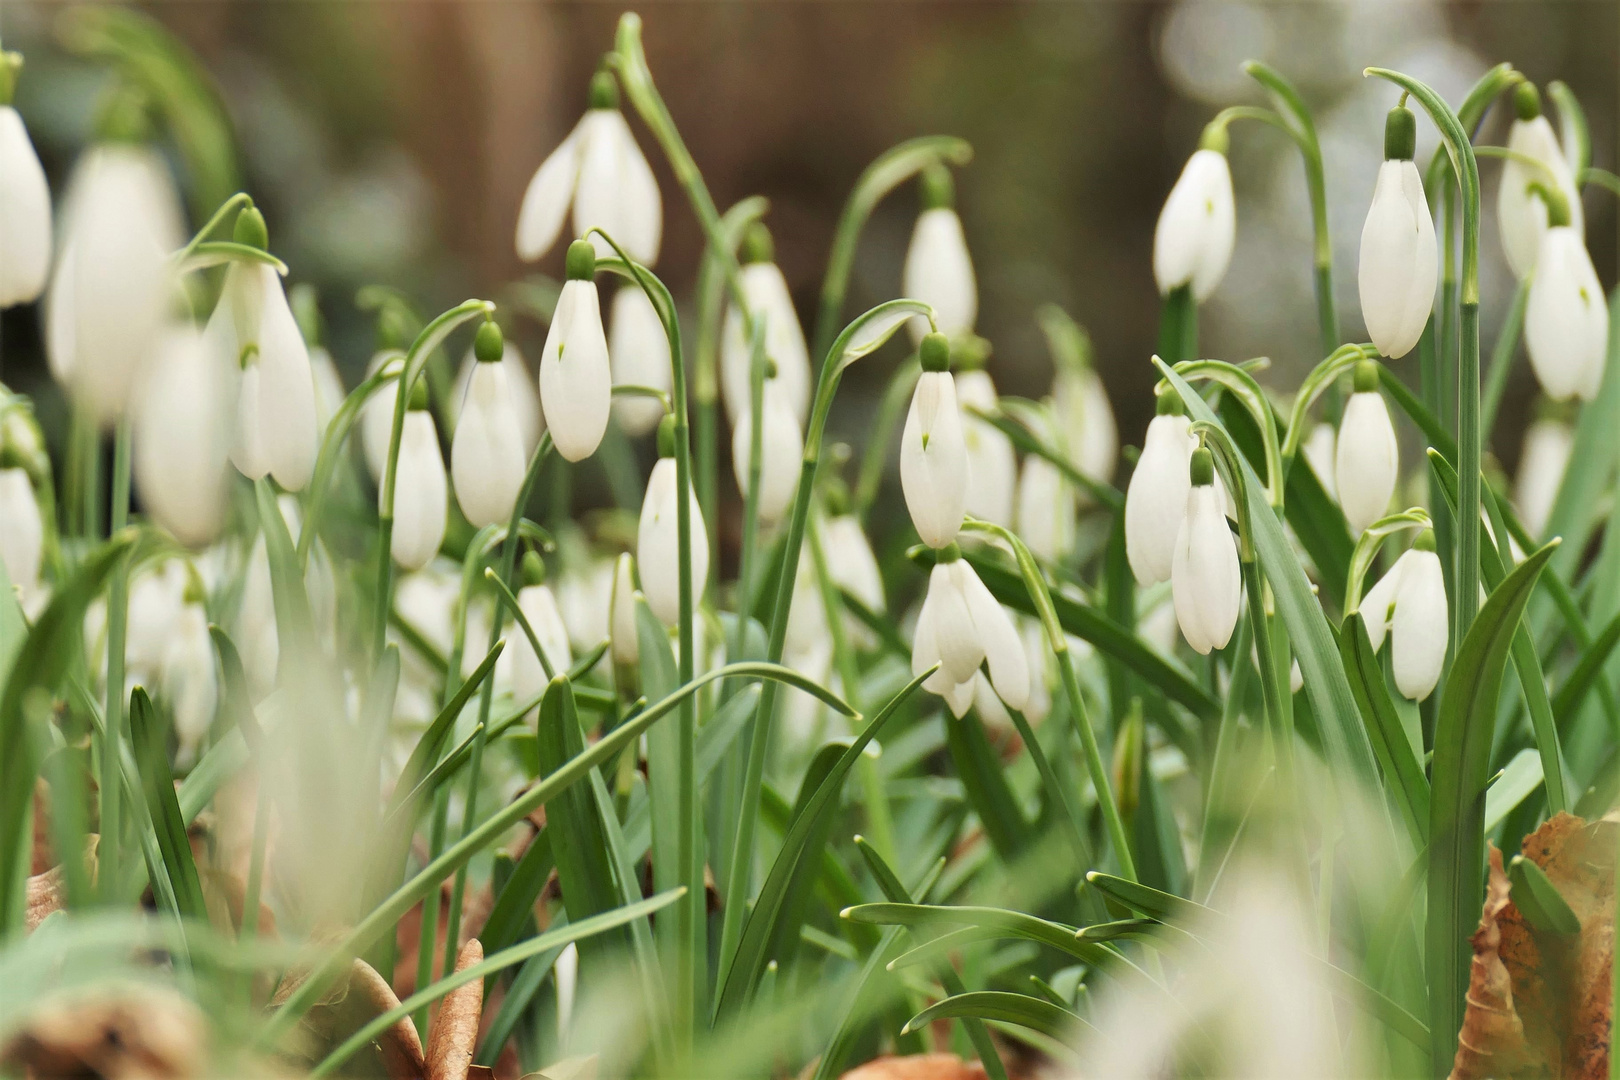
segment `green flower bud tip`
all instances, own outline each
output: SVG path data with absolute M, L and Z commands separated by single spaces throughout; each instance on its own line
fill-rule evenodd
M 376 343 L 378 351 L 403 349 L 411 336 L 402 314 L 391 307 L 385 307 L 378 311 L 376 327 Z
M 25 61 L 20 53 L 0 51 L 0 106 L 6 106 L 12 103 L 19 74 Z
M 1541 105 L 1539 91 L 1533 83 L 1527 81 L 1516 85 L 1513 94 L 1513 104 L 1516 117 L 1522 121 L 1530 121 L 1541 115 Z
M 588 105 L 590 109 L 616 109 L 619 105 L 619 92 L 617 84 L 611 72 L 603 69 L 594 74 L 590 83 Z
M 593 244 L 588 240 L 580 239 L 572 242 L 567 251 L 565 266 L 567 281 L 588 281 L 593 279 L 595 272 L 596 256 Z
M 408 401 L 408 411 L 423 411 L 429 408 L 429 394 L 426 377 L 419 377 L 413 382 Z
M 953 367 L 959 371 L 983 370 L 992 352 L 991 346 L 987 339 L 974 334 L 969 333 L 952 340 L 951 355 Z
M 1435 534 L 1432 529 L 1424 529 L 1418 536 L 1413 545 L 1414 550 L 1433 552 L 1437 550 Z
M 1199 141 L 1199 149 L 1206 149 L 1213 150 L 1224 155 L 1228 153 L 1230 145 L 1230 136 L 1225 123 L 1212 122 L 1204 128 Z
M 476 360 L 481 363 L 496 363 L 502 359 L 504 352 L 504 337 L 499 325 L 492 320 L 486 320 L 477 331 L 474 344 L 474 352 Z
M 947 564 L 956 561 L 961 558 L 961 550 L 954 541 L 937 550 L 935 557 L 936 564 Z
M 1399 104 L 1387 114 L 1384 144 L 1384 153 L 1386 160 L 1412 160 L 1415 153 L 1415 132 L 1416 124 L 1414 112 Z
M 954 180 L 948 167 L 938 162 L 934 162 L 924 168 L 919 176 L 919 194 L 920 204 L 923 211 L 954 207 Z
M 778 365 L 774 359 L 767 358 L 765 362 L 765 376 L 767 380 L 775 379 L 778 375 Z
M 948 338 L 943 333 L 931 332 L 924 337 L 919 347 L 919 357 L 923 370 L 929 372 L 943 372 L 950 369 L 950 346 Z
M 1178 392 L 1172 387 L 1167 384 L 1162 383 L 1156 392 L 1156 415 L 1183 415 L 1185 411 L 1185 406 Z
M 656 437 L 658 454 L 660 458 L 675 457 L 675 422 L 673 414 L 667 412 L 659 423 Z
M 740 260 L 742 264 L 769 263 L 774 261 L 774 242 L 770 230 L 761 222 L 754 222 L 746 231 L 740 246 Z
M 236 243 L 262 250 L 268 250 L 268 234 L 265 219 L 257 207 L 250 204 L 242 209 L 238 214 L 234 225 L 233 238 Z
M 1190 481 L 1193 486 L 1207 486 L 1213 484 L 1214 474 L 1213 455 L 1205 446 L 1200 446 L 1193 453 L 1190 460 L 1189 473 Z
M 537 552 L 531 550 L 526 553 L 522 562 L 523 581 L 525 586 L 535 586 L 543 584 L 546 579 L 546 568 L 543 560 Z
M 1533 180 L 1527 184 L 1527 191 L 1541 199 L 1547 208 L 1548 226 L 1567 226 L 1571 224 L 1571 215 L 1568 201 L 1563 193 L 1545 184 L 1539 180 Z
M 1377 390 L 1380 379 L 1378 365 L 1375 361 L 1363 359 L 1357 362 L 1354 368 L 1353 381 L 1354 392 L 1359 393 L 1373 392 Z
M 98 120 L 97 131 L 99 139 L 109 142 L 138 143 L 146 141 L 150 134 L 150 120 L 147 114 L 147 104 L 145 96 L 138 90 L 127 86 L 120 88 L 108 99 Z
M 844 516 L 850 512 L 850 494 L 846 484 L 840 479 L 835 477 L 828 480 L 824 486 L 823 501 L 827 514 L 833 517 Z

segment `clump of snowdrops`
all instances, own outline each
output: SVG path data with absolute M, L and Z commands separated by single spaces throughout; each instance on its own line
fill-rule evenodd
M 74 417 L 53 455 L 25 397 L 0 398 L 0 1069 L 48 1074 L 65 1059 L 121 1077 L 158 1059 L 167 1075 L 372 1075 L 833 1076 L 881 1053 L 977 1056 L 988 1075 L 1444 1075 L 1457 1052 L 1470 967 L 1501 962 L 1468 943 L 1484 897 L 1487 839 L 1510 852 L 1548 816 L 1602 817 L 1620 790 L 1613 648 L 1620 635 L 1620 535 L 1607 528 L 1620 391 L 1611 318 L 1581 232 L 1583 192 L 1620 183 L 1596 168 L 1574 93 L 1554 83 L 1558 135 L 1534 86 L 1502 64 L 1454 108 L 1410 76 L 1374 68 L 1393 98 L 1358 260 L 1365 343 L 1345 342 L 1334 306 L 1322 163 L 1310 111 L 1279 72 L 1247 65 L 1269 104 L 1221 111 L 1169 194 L 1152 243 L 1162 314 L 1154 415 L 1121 477 L 1119 435 L 1083 329 L 1055 307 L 1037 310 L 1056 374 L 1043 401 L 999 397 L 954 189 L 970 148 L 949 136 L 903 142 L 862 174 L 841 217 L 809 335 L 778 269 L 762 197 L 718 211 L 652 81 L 632 14 L 588 86 L 584 117 L 539 168 L 514 215 L 517 254 L 560 270 L 424 319 L 405 295 L 368 288 L 379 344 L 355 388 L 341 382 L 312 295 L 274 254 L 274 225 L 244 192 L 186 210 L 164 144 L 200 193 L 233 169 L 208 82 L 159 30 L 129 13 L 80 11 L 64 33 L 116 76 L 65 196 L 53 200 L 11 98 L 22 58 L 0 62 L 0 304 L 39 304 L 49 362 Z M 1267 364 L 1200 358 L 1197 307 L 1221 286 L 1241 217 L 1225 155 L 1239 120 L 1278 127 L 1301 151 L 1312 207 L 1322 360 L 1290 397 L 1262 384 Z M 879 201 L 915 186 L 918 216 L 896 297 L 846 322 L 845 292 L 863 225 Z M 1480 159 L 1501 159 L 1498 223 L 1518 286 L 1481 388 L 1479 299 Z M 1488 458 L 1496 408 L 1521 339 L 1545 398 L 1511 493 Z M 686 319 L 656 274 L 666 193 L 703 228 L 695 317 Z M 1538 934 L 1612 934 L 1612 901 L 1583 925 L 1532 861 L 1514 860 L 1510 895 Z M 854 362 L 885 366 L 889 388 L 860 448 L 827 442 L 842 373 Z M 867 531 L 895 443 L 914 548 Z M 1458 1076 L 1534 1066 L 1465 1040 Z M 720 574 L 721 507 L 742 505 L 736 573 Z M 1513 112 L 1506 147 L 1471 142 L 1498 102 Z M 571 509 L 605 475 L 620 508 L 579 517 Z M 641 147 L 650 140 L 681 186 L 662 193 Z M 1442 150 L 1415 160 L 1419 120 L 1438 128 Z M 513 339 L 544 325 L 536 371 Z

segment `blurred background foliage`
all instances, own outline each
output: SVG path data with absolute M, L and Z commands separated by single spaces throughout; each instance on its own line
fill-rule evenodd
M 1572 87 L 1592 121 L 1595 165 L 1614 168 L 1620 82 L 1620 5 L 1611 0 L 1499 2 L 1246 2 L 1178 0 L 1173 3 L 657 3 L 644 10 L 649 60 L 685 138 L 721 207 L 753 193 L 769 197 L 779 259 L 802 315 L 811 313 L 838 211 L 861 168 L 888 146 L 917 133 L 951 133 L 971 141 L 976 160 L 958 176 L 959 204 L 980 275 L 982 332 L 996 347 L 990 366 L 1003 392 L 1040 397 L 1052 368 L 1032 312 L 1055 301 L 1090 329 L 1124 442 L 1137 443 L 1148 418 L 1158 303 L 1150 267 L 1153 222 L 1204 122 L 1222 105 L 1260 99 L 1238 64 L 1250 56 L 1271 62 L 1299 85 L 1316 113 L 1325 156 L 1339 308 L 1346 338 L 1360 338 L 1354 264 L 1392 92 L 1359 74 L 1370 63 L 1407 70 L 1455 102 L 1488 64 L 1508 59 L 1539 84 L 1559 77 Z M 331 348 L 351 387 L 372 352 L 370 318 L 352 303 L 358 287 L 379 282 L 402 290 L 427 312 L 469 296 L 493 297 L 527 270 L 512 251 L 518 201 L 533 171 L 580 115 L 589 77 L 610 40 L 621 5 L 600 3 L 221 0 L 141 5 L 194 51 L 213 78 L 235 127 L 243 183 L 268 214 L 274 251 L 320 292 Z M 1310 271 L 1310 228 L 1298 156 L 1278 132 L 1249 125 L 1236 129 L 1232 152 L 1240 227 L 1231 273 L 1204 312 L 1203 345 L 1216 358 L 1273 357 L 1276 385 L 1293 385 L 1319 359 Z M 29 59 L 17 99 L 58 193 L 95 117 L 107 72 L 64 47 L 62 27 L 70 5 L 4 0 L 0 36 Z M 895 296 L 916 206 L 909 190 L 880 206 L 858 255 L 847 313 Z M 0 379 L 37 399 L 48 424 L 63 411 L 45 369 L 35 307 L 7 311 L 0 339 Z M 635 124 L 664 190 L 667 240 L 657 268 L 685 304 L 691 296 L 702 237 L 662 158 Z M 859 443 L 889 370 L 885 363 L 854 368 L 834 417 L 834 435 Z M 1483 241 L 1483 349 L 1489 349 L 1513 284 L 1488 213 Z M 1606 285 L 1613 283 L 1619 222 L 1614 201 L 1599 192 L 1587 205 L 1588 243 Z M 1511 469 L 1534 393 L 1528 365 L 1519 364 L 1504 403 L 1499 449 Z M 543 330 L 519 319 L 507 323 L 534 362 Z M 1484 162 L 1485 206 L 1493 206 L 1497 163 Z M 1492 115 L 1481 140 L 1500 143 L 1506 119 Z M 610 501 L 586 479 L 577 496 L 583 503 Z M 561 277 L 561 245 L 538 268 Z M 1420 124 L 1420 159 L 1436 145 L 1433 131 Z

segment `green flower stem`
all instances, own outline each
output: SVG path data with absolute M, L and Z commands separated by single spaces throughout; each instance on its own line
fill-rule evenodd
M 520 541 L 520 524 L 542 467 L 552 450 L 553 442 L 549 432 L 544 432 L 529 463 L 504 536 L 498 580 L 509 581 L 515 569 Z M 475 829 L 482 768 L 482 758 L 486 742 L 494 689 L 493 677 L 484 680 L 480 688 L 478 723 L 474 730 L 467 775 L 461 833 L 463 842 Z M 443 971 L 453 970 L 457 950 L 466 878 L 466 864 L 456 869 L 447 917 L 447 927 Z M 495 648 L 503 629 L 504 611 L 498 604 L 491 614 L 487 651 Z M 464 588 L 462 621 L 472 593 Z M 472 570 L 464 564 L 464 581 Z M 453 677 L 447 670 L 447 681 Z
M 1190 286 L 1184 284 L 1173 289 L 1162 298 L 1158 339 L 1158 354 L 1170 364 L 1195 359 L 1198 351 L 1197 308 Z
M 1049 589 L 1029 549 L 1013 532 L 999 525 L 969 518 L 962 529 L 997 537 L 1011 547 L 1026 589 L 1036 609 L 1050 648 L 1056 658 L 1075 727 L 1080 737 L 1087 766 L 1122 875 L 1132 881 L 1138 879 L 1124 824 L 1077 679 L 1067 638 L 1057 617 Z
M 888 461 L 889 449 L 896 431 L 906 414 L 912 394 L 922 371 L 915 349 L 912 354 L 896 369 L 886 389 L 864 448 L 852 502 L 853 511 L 864 526 L 867 515 L 879 492 Z
M 719 553 L 718 506 L 720 458 L 718 410 L 719 392 L 718 362 L 722 333 L 723 302 L 727 281 L 721 257 L 706 250 L 700 266 L 697 284 L 697 330 L 694 342 L 694 374 L 693 381 L 694 417 L 695 489 L 706 525 L 711 553 Z M 725 249 L 735 262 L 737 248 L 748 227 L 762 218 L 769 206 L 764 197 L 754 196 L 739 201 L 721 217 L 719 231 Z M 718 559 L 712 559 L 706 591 L 712 590 L 718 574 Z
M 347 395 L 328 423 L 307 492 L 303 522 L 297 544 L 297 556 L 300 567 L 307 566 L 310 551 L 318 531 L 318 523 L 324 509 L 327 493 L 343 447 L 366 402 L 386 383 L 397 381 L 403 363 L 396 360 L 382 365 Z
M 1489 446 L 1497 413 L 1520 341 L 1531 279 L 1527 278 L 1519 282 L 1509 309 L 1504 318 L 1495 342 L 1482 396 L 1480 414 L 1480 427 L 1484 443 Z
M 455 328 L 476 317 L 493 318 L 494 305 L 484 300 L 468 300 L 438 316 L 421 331 L 406 354 L 396 397 L 387 457 L 379 492 L 379 518 L 380 546 L 370 655 L 374 661 L 380 657 L 386 638 L 387 618 L 392 596 L 392 562 L 391 545 L 399 455 L 405 416 L 412 389 L 431 356 Z M 313 529 L 306 524 L 303 532 L 313 535 Z
M 1601 168 L 1589 167 L 1581 171 L 1579 181 L 1580 185 L 1595 184 L 1620 198 L 1620 175 Z
M 1218 815 L 1228 811 L 1228 788 L 1232 782 L 1241 716 L 1251 667 L 1247 660 L 1253 640 L 1251 619 L 1240 619 L 1236 634 L 1230 684 L 1224 701 L 1209 773 L 1205 786 L 1205 806 L 1200 828 L 1199 856 L 1192 892 L 1194 901 L 1206 902 L 1215 882 L 1217 868 L 1223 860 L 1216 859 L 1215 845 L 1218 839 L 1214 830 Z
M 1284 458 L 1278 444 L 1275 419 L 1264 393 L 1252 376 L 1241 367 L 1219 360 L 1192 360 L 1175 364 L 1175 371 L 1190 382 L 1202 379 L 1216 382 L 1237 399 L 1251 415 L 1262 438 L 1265 465 L 1268 500 L 1271 506 L 1280 512 L 1284 504 L 1285 478 Z M 1236 499 L 1236 489 L 1228 488 Z
M 812 356 L 826 356 L 837 330 L 861 233 L 878 203 L 896 188 L 932 164 L 943 162 L 961 167 L 972 161 L 972 149 L 964 140 L 947 136 L 923 136 L 902 142 L 879 156 L 862 172 L 840 214 L 823 280 L 812 344 Z
M 1334 386 L 1339 377 L 1349 371 L 1362 359 L 1378 359 L 1377 349 L 1369 344 L 1350 344 L 1337 347 L 1305 378 L 1294 398 L 1280 454 L 1285 474 L 1289 471 L 1309 430 L 1308 412 L 1315 401 Z
M 1562 127 L 1567 136 L 1565 148 L 1574 167 L 1572 171 L 1579 177 L 1591 164 L 1591 143 L 1589 125 L 1584 110 L 1568 85 L 1558 79 L 1547 84 L 1547 92 L 1557 108 Z
M 679 640 L 678 677 L 681 685 L 691 684 L 695 674 L 694 592 L 691 577 L 692 551 L 692 468 L 687 379 L 680 331 L 673 298 L 661 280 L 644 266 L 636 262 L 604 230 L 591 229 L 618 252 L 619 260 L 598 260 L 597 267 L 624 275 L 644 292 L 657 313 L 669 343 L 672 371 L 672 414 L 677 483 L 678 636 Z M 697 953 L 706 951 L 702 941 L 705 898 L 702 845 L 696 803 L 696 700 L 688 696 L 682 700 L 679 712 L 679 753 L 677 791 L 679 879 L 688 890 L 674 907 L 678 931 L 674 1027 L 681 1046 L 693 1031 L 706 988 Z M 747 322 L 752 337 L 754 324 Z M 640 56 L 637 39 L 635 56 Z
M 1480 492 L 1479 274 L 1480 185 L 1477 164 L 1469 136 L 1458 117 L 1432 89 L 1414 78 L 1385 69 L 1368 67 L 1365 74 L 1384 78 L 1401 87 L 1422 105 L 1443 136 L 1460 186 L 1462 227 L 1459 351 L 1456 380 L 1458 460 L 1459 483 L 1456 546 L 1453 641 L 1461 642 L 1477 613 L 1480 552 L 1478 530 L 1469 523 L 1479 520 Z
M 1331 235 L 1329 230 L 1323 159 L 1312 114 L 1295 87 L 1277 71 L 1262 62 L 1250 60 L 1243 65 L 1244 71 L 1264 87 L 1279 113 L 1293 121 L 1287 125 L 1302 153 L 1314 235 L 1314 271 L 1321 347 L 1324 355 L 1332 353 L 1341 343 L 1333 292 Z
M 1365 579 L 1385 539 L 1403 530 L 1433 528 L 1433 523 L 1428 512 L 1419 506 L 1405 511 L 1383 517 L 1368 527 L 1357 540 L 1349 565 L 1345 595 L 1344 610 L 1347 615 L 1357 612 L 1363 595 Z
M 933 325 L 933 309 L 918 301 L 899 299 L 881 304 L 860 316 L 837 337 L 820 368 L 793 507 L 783 545 L 783 552 L 775 583 L 766 658 L 777 663 L 783 654 L 794 579 L 810 510 L 826 422 L 844 369 L 855 360 L 881 346 L 911 315 L 924 315 Z M 719 957 L 722 986 L 739 942 L 752 870 L 755 826 L 758 817 L 764 769 L 777 696 L 775 683 L 766 683 L 745 737 L 748 753 L 726 886 Z M 857 344 L 857 335 L 865 329 L 867 336 Z M 881 325 L 882 333 L 872 333 L 870 328 Z
M 126 717 L 125 680 L 130 555 L 123 555 L 113 570 L 107 606 L 105 723 L 99 779 L 100 839 L 98 850 L 100 892 L 105 903 L 118 903 L 123 874 L 122 859 L 123 830 L 119 765 L 124 754 Z M 131 473 L 131 423 L 127 417 L 120 419 L 116 430 L 113 472 L 110 534 L 115 536 L 128 525 Z
M 244 192 L 238 192 L 222 203 L 209 219 L 173 258 L 176 263 L 185 263 L 201 244 L 205 242 L 213 232 L 237 211 L 254 205 L 252 197 Z

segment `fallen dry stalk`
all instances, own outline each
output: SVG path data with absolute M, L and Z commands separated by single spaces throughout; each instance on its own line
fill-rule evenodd
M 467 1080 L 481 1020 L 483 1001 L 483 980 L 477 979 L 457 988 L 445 997 L 433 1022 L 427 1056 L 429 1080 Z M 474 937 L 463 946 L 458 954 L 455 970 L 460 973 L 484 959 L 482 944 Z

